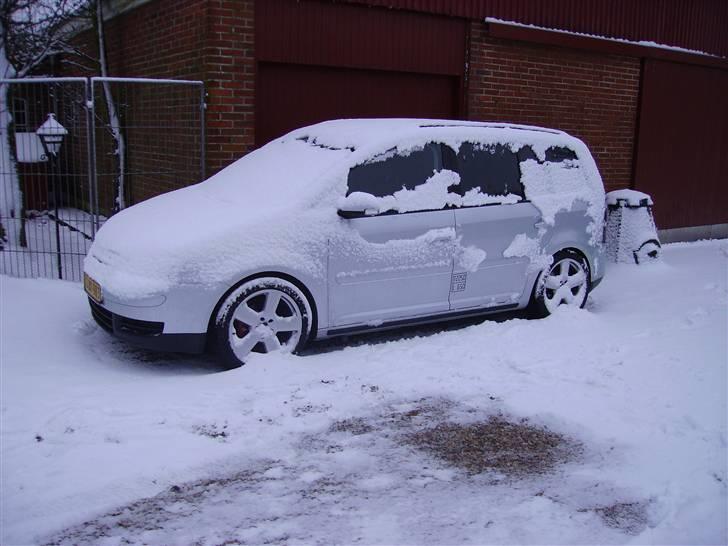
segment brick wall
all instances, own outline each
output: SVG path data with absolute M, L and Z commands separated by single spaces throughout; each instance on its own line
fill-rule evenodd
M 106 37 L 110 75 L 117 76 L 189 79 L 202 79 L 204 75 L 203 47 L 205 38 L 205 30 L 206 4 L 197 0 L 152 0 L 152 1 L 113 18 L 106 23 Z
M 110 76 L 203 80 L 207 91 L 205 118 L 206 140 L 206 176 L 213 174 L 250 150 L 254 142 L 253 126 L 254 86 L 253 28 L 254 20 L 253 0 L 153 0 L 111 18 L 105 25 L 109 72 Z M 188 185 L 199 180 L 199 164 L 195 161 L 198 149 L 199 115 L 194 104 L 197 99 L 194 88 L 112 84 L 112 90 L 122 112 L 122 124 L 129 125 L 127 146 L 128 166 L 132 173 L 128 178 L 131 194 L 127 196 L 130 202 L 138 202 L 158 194 Z M 113 202 L 113 181 L 115 169 L 112 155 L 113 143 L 104 131 L 97 131 L 99 184 L 102 210 L 110 210 Z M 93 58 L 97 56 L 96 36 L 91 30 L 77 37 L 77 44 Z M 62 64 L 61 75 L 99 75 L 97 67 L 87 62 L 90 70 L 85 71 L 72 64 Z M 104 102 L 98 99 L 97 107 L 100 117 L 106 116 Z
M 254 53 L 254 0 L 207 0 L 206 42 L 204 47 L 205 69 L 205 79 L 208 93 L 206 123 L 207 131 L 207 165 L 208 175 L 216 172 L 252 149 L 254 141 L 255 58 Z
M 487 35 L 485 24 L 474 20 L 470 27 L 469 72 L 466 99 L 469 119 L 515 122 L 559 128 L 583 139 L 593 152 L 608 189 L 628 186 L 631 180 L 640 73 L 640 59 L 494 38 Z M 153 0 L 114 18 L 107 25 L 110 75 L 121 76 L 203 79 L 207 89 L 206 132 L 207 175 L 213 174 L 251 150 L 254 145 L 256 66 L 254 36 L 254 0 Z M 156 190 L 151 179 L 143 197 L 173 188 L 166 184 Z
M 482 22 L 472 22 L 471 30 L 468 94 L 468 117 L 472 119 L 530 124 L 560 129 L 580 138 L 588 145 L 600 169 L 607 191 L 629 186 L 632 176 L 632 166 L 640 77 L 640 60 L 636 58 L 601 54 L 513 41 L 506 41 L 489 37 Z
M 208 177 L 252 149 L 254 142 L 254 99 L 255 87 L 254 36 L 254 0 L 153 0 L 148 3 L 112 19 L 107 26 L 110 75 L 204 80 L 206 88 L 206 164 Z

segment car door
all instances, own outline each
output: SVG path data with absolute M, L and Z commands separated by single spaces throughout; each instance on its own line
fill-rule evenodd
M 356 193 L 392 206 L 384 206 L 375 214 L 356 214 L 340 219 L 339 235 L 329 241 L 329 321 L 334 328 L 361 325 L 377 326 L 384 322 L 449 311 L 449 292 L 456 238 L 454 209 L 440 207 L 430 210 L 426 205 L 405 207 L 396 205 L 397 198 L 417 195 L 441 168 L 439 145 L 429 144 L 423 148 L 403 154 L 391 151 L 350 169 L 348 180 L 348 195 Z
M 454 263 L 453 278 L 453 290 L 450 295 L 451 310 L 462 310 L 479 307 L 492 308 L 504 308 L 515 307 L 526 286 L 527 272 L 530 260 L 527 256 L 507 257 L 503 255 L 520 233 L 535 240 L 538 234 L 537 225 L 541 217 L 539 210 L 525 199 L 520 177 L 518 155 L 502 144 L 484 144 L 464 142 L 456 154 L 451 150 L 443 155 L 455 164 L 455 168 L 460 175 L 459 189 L 463 197 L 463 205 L 455 210 L 456 232 L 460 247 Z

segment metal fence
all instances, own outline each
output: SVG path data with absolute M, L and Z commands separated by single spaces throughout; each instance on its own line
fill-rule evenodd
M 204 178 L 204 88 L 202 82 L 127 78 L 32 78 L 0 81 L 0 273 L 23 277 L 40 277 L 81 280 L 82 262 L 99 226 L 109 217 L 121 209 L 159 194 L 198 182 Z

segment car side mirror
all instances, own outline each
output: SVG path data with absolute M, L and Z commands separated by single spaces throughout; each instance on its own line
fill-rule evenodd
M 380 204 L 378 198 L 368 193 L 362 192 L 354 192 L 339 200 L 337 213 L 340 217 L 347 218 L 354 218 L 375 215 L 380 212 Z

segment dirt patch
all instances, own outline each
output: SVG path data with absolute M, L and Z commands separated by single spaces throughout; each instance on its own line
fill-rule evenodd
M 616 503 L 612 505 L 593 509 L 594 512 L 598 514 L 606 525 L 613 528 L 618 529 L 630 535 L 638 535 L 646 528 L 648 519 L 647 516 L 647 505 L 643 502 L 627 502 L 623 503 Z
M 111 511 L 97 518 L 68 528 L 44 542 L 44 546 L 62 546 L 84 544 L 97 544 L 110 537 L 124 536 L 162 530 L 172 522 L 181 520 L 199 511 L 199 507 L 212 500 L 227 487 L 237 487 L 241 489 L 254 489 L 258 483 L 271 480 L 264 476 L 264 472 L 274 463 L 269 463 L 261 469 L 243 471 L 223 478 L 205 479 L 178 485 L 173 485 L 169 489 L 154 496 L 142 499 Z M 121 543 L 131 543 L 123 539 Z
M 347 419 L 339 420 L 333 423 L 330 428 L 330 432 L 347 432 L 353 435 L 360 435 L 369 433 L 375 430 L 373 426 L 363 418 L 351 418 Z
M 228 430 L 227 432 L 228 425 L 226 421 L 223 425 L 219 425 L 215 423 L 200 425 L 193 427 L 193 431 L 197 434 L 221 441 L 225 441 L 228 437 Z
M 439 424 L 434 427 L 412 433 L 405 436 L 405 442 L 441 459 L 451 465 L 464 469 L 470 474 L 495 471 L 510 477 L 523 477 L 527 475 L 540 474 L 550 471 L 559 464 L 572 460 L 581 452 L 580 444 L 558 433 L 523 422 L 511 422 L 498 415 L 485 421 L 469 424 L 460 424 L 448 422 Z

